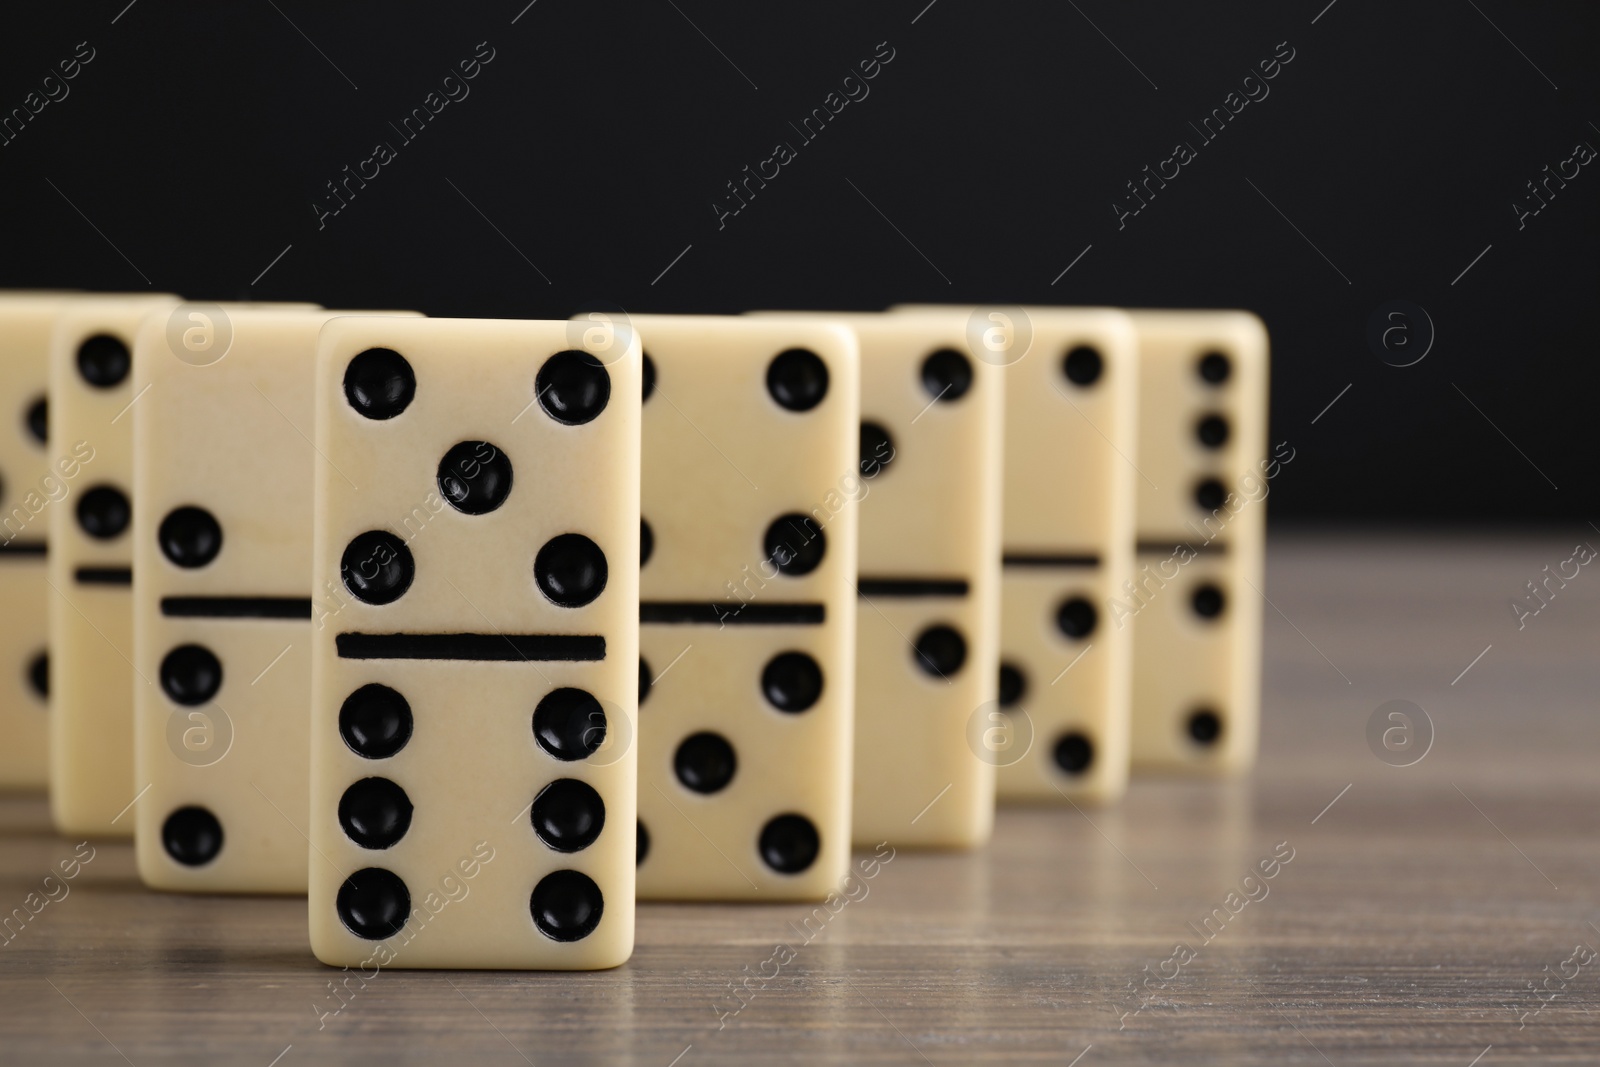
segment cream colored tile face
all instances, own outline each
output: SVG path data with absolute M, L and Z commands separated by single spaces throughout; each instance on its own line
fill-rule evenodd
M 124 813 L 137 795 L 133 774 L 132 563 L 132 419 L 128 412 L 135 399 L 131 355 L 135 335 L 145 315 L 173 307 L 174 297 L 142 296 L 74 299 L 63 305 L 51 342 L 49 420 L 53 451 L 78 463 L 67 497 L 49 507 L 49 610 L 51 698 L 50 789 L 52 815 L 58 830 L 71 835 L 132 835 L 135 819 Z
M 1128 316 L 1118 311 L 1028 309 L 1033 332 L 1031 349 L 1007 369 L 1006 471 L 1002 602 L 1001 705 L 1012 716 L 1015 739 L 1031 733 L 1031 745 L 1021 758 L 998 772 L 1001 798 L 1112 800 L 1123 793 L 1128 773 L 1132 636 L 1109 617 L 1106 607 L 1119 579 L 1131 570 L 1136 469 L 1138 357 Z
M 1000 799 L 1107 801 L 1122 794 L 1127 780 L 1132 648 L 1130 634 L 1111 620 L 1106 607 L 1132 562 L 1138 363 L 1134 334 L 1127 314 L 1110 309 L 969 309 L 948 309 L 975 336 L 1003 337 L 1005 344 L 987 348 L 1003 366 L 1005 400 L 1003 560 L 999 709 L 976 735 L 998 766 L 997 787 Z
M 653 678 L 640 708 L 639 896 L 652 899 L 821 899 L 842 883 L 849 861 L 857 507 L 863 488 L 859 468 L 859 370 L 855 337 L 837 325 L 743 318 L 647 316 L 633 319 L 648 357 L 644 425 L 643 519 L 649 534 L 641 581 L 641 686 Z
M 62 298 L 52 294 L 0 294 L 0 603 L 6 606 L 0 617 L 0 738 L 0 789 L 41 788 L 46 784 L 49 719 L 45 711 L 48 688 L 46 560 L 48 509 L 67 499 L 72 487 L 65 475 L 81 466 L 69 453 L 61 457 L 47 445 L 48 404 L 46 400 L 50 336 Z
M 344 318 L 323 329 L 317 365 L 312 679 L 310 929 L 314 953 L 331 966 L 586 969 L 616 966 L 628 958 L 633 944 L 638 626 L 640 360 L 637 342 L 609 346 L 600 357 L 571 349 L 566 322 Z
M 1266 456 L 1267 338 L 1259 319 L 1244 312 L 1136 312 L 1134 316 L 1142 354 L 1140 466 L 1154 484 L 1140 483 L 1138 509 L 1139 571 L 1115 610 L 1129 621 L 1135 637 L 1133 760 L 1140 767 L 1221 771 L 1244 769 L 1254 762 L 1258 736 L 1262 566 L 1266 496 L 1283 455 Z
M 860 469 L 868 491 L 861 501 L 856 658 L 857 663 L 853 830 L 856 845 L 970 846 L 986 841 L 993 825 L 994 765 L 974 754 L 967 741 L 968 722 L 995 700 L 998 664 L 1002 368 L 972 355 L 960 324 L 943 315 L 829 315 L 855 332 L 861 348 L 862 414 Z
M 136 807 L 136 854 L 142 879 L 151 887 L 195 891 L 306 892 L 308 851 L 303 833 L 308 821 L 312 507 L 316 454 L 312 446 L 315 356 L 320 328 L 337 313 L 321 311 L 241 310 L 228 313 L 207 305 L 186 305 L 178 311 L 192 344 L 170 343 L 167 317 L 147 318 L 135 343 L 134 471 L 134 660 L 140 674 L 157 684 L 135 687 L 135 781 L 150 787 Z

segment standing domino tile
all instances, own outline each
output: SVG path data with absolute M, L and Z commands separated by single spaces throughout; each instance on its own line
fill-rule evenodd
M 1023 711 L 1031 718 L 1032 747 L 1022 759 L 999 770 L 1001 798 L 1113 800 L 1123 794 L 1128 773 L 1131 711 L 1132 635 L 1104 611 L 1133 564 L 1139 365 L 1135 334 L 1127 314 L 1109 309 L 1031 309 L 1032 347 L 1007 369 L 1000 700 L 1003 711 Z
M 325 311 L 237 310 L 190 304 L 171 316 L 147 317 L 135 342 L 134 471 L 134 661 L 138 673 L 157 684 L 135 686 L 135 782 L 150 787 L 135 809 L 137 862 L 143 882 L 157 889 L 306 893 L 310 676 L 312 512 L 315 454 L 311 442 L 317 341 L 321 327 L 338 313 Z
M 132 405 L 137 401 L 132 374 L 132 344 L 144 316 L 172 308 L 177 299 L 163 294 L 76 298 L 62 305 L 50 343 L 49 416 L 51 438 L 68 445 L 84 467 L 71 494 L 49 511 L 50 759 L 50 804 L 56 829 L 66 835 L 132 836 L 135 820 L 123 816 L 138 796 L 133 774 L 132 561 Z
M 318 351 L 313 585 L 318 601 L 312 648 L 310 928 L 315 955 L 332 966 L 594 969 L 620 965 L 633 949 L 634 902 L 640 437 L 640 358 L 636 339 L 595 353 L 570 348 L 567 322 L 342 318 L 323 327 Z
M 1138 501 L 1139 569 L 1124 589 L 1118 614 L 1131 615 L 1135 652 L 1133 759 L 1136 767 L 1234 772 L 1253 765 L 1258 741 L 1266 482 L 1294 453 L 1267 458 L 1268 338 L 1258 317 L 1241 311 L 1134 312 L 1142 358 L 1140 466 L 1154 484 L 1140 483 Z
M 998 766 L 997 788 L 1000 799 L 1109 801 L 1121 795 L 1128 777 L 1132 649 L 1130 629 L 1116 624 L 1105 609 L 1131 569 L 1134 543 L 1138 358 L 1134 328 L 1127 314 L 1112 309 L 971 308 L 956 311 L 975 343 L 1005 368 L 1004 492 L 999 709 L 978 739 Z
M 754 318 L 646 316 L 633 320 L 645 348 L 643 526 L 641 587 L 639 888 L 641 899 L 821 899 L 842 884 L 849 861 L 857 504 L 865 489 L 859 474 L 859 363 L 854 335 L 836 324 Z
M 854 843 L 865 848 L 885 840 L 909 846 L 964 847 L 987 841 L 993 824 L 994 763 L 975 757 L 967 735 L 972 716 L 995 699 L 998 670 L 1003 372 L 997 364 L 973 358 L 962 324 L 947 315 L 827 315 L 855 331 L 861 349 L 862 407 L 860 469 L 869 489 L 861 501 L 856 658 L 855 760 L 852 822 Z
M 45 709 L 49 680 L 46 613 L 49 587 L 46 582 L 47 508 L 63 506 L 82 474 L 84 463 L 67 448 L 47 451 L 48 408 L 46 399 L 50 334 L 64 297 L 58 294 L 0 293 L 0 343 L 6 354 L 0 366 L 0 528 L 0 673 L 0 789 L 42 788 L 47 780 L 49 720 Z

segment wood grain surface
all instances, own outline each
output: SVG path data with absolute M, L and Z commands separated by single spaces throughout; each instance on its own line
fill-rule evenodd
M 574 974 L 384 971 L 335 998 L 328 983 L 343 976 L 310 957 L 303 899 L 187 897 L 144 891 L 125 844 L 93 842 L 94 858 L 0 950 L 0 1063 L 11 1064 L 634 1064 L 1101 1064 L 1595 1064 L 1600 1056 L 1600 796 L 1600 574 L 1587 567 L 1520 629 L 1510 601 L 1597 533 L 1585 527 L 1554 534 L 1478 539 L 1359 534 L 1274 536 L 1269 557 L 1263 755 L 1253 778 L 1226 783 L 1139 779 L 1118 807 L 1003 809 L 992 844 L 974 853 L 895 852 L 835 915 L 801 906 L 641 906 L 634 959 L 614 972 Z M 77 846 L 50 833 L 41 799 L 0 800 L 0 909 L 19 907 Z M 1425 757 L 1410 767 L 1388 766 L 1368 748 L 1367 720 L 1388 700 L 1409 700 L 1425 710 L 1436 735 Z

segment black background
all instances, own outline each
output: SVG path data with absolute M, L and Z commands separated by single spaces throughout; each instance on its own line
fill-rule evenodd
M 1589 165 L 1520 230 L 1512 202 L 1581 140 L 1600 148 L 1594 66 L 1600 23 L 1591 5 L 1473 0 L 1399 4 L 1360 0 L 1195 4 L 905 2 L 760 5 L 693 0 L 633 3 L 339 4 L 260 0 L 232 5 L 119 0 L 10 16 L 0 44 L 0 110 L 9 113 L 85 40 L 96 56 L 0 153 L 0 286 L 175 291 L 190 297 L 312 300 L 330 307 L 411 307 L 433 315 L 561 317 L 601 301 L 635 311 L 717 311 L 789 307 L 872 309 L 903 301 L 1246 307 L 1264 316 L 1274 341 L 1272 439 L 1292 442 L 1298 459 L 1273 488 L 1277 516 L 1515 521 L 1600 518 L 1595 498 L 1595 234 L 1600 165 Z M 1394 298 L 1422 305 L 1438 333 L 1427 359 L 1409 368 L 1386 366 L 1365 341 L 1372 312 Z M 1189 129 L 1283 43 L 1295 57 L 1211 144 Z M 882 43 L 895 57 L 811 144 L 791 129 Z M 408 145 L 391 129 L 482 43 L 495 57 Z M 1184 139 L 1199 156 L 1120 230 L 1112 202 Z M 799 153 L 742 212 L 719 223 L 712 203 L 784 140 Z M 384 140 L 398 156 L 320 228 L 313 204 Z

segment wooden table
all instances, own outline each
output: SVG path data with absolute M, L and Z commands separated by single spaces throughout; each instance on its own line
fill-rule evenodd
M 991 846 L 971 854 L 897 853 L 859 897 L 822 923 L 805 906 L 641 906 L 635 957 L 619 971 L 589 974 L 382 972 L 332 1015 L 331 972 L 309 955 L 303 900 L 166 896 L 141 889 L 126 845 L 100 843 L 64 899 L 48 905 L 0 953 L 0 1062 L 11 1064 L 427 1063 L 564 1064 L 1080 1064 L 1547 1064 L 1600 1062 L 1600 958 L 1582 963 L 1600 944 L 1600 716 L 1596 709 L 1600 577 L 1585 570 L 1520 631 L 1509 601 L 1593 530 L 1489 540 L 1277 534 L 1269 563 L 1263 759 L 1251 780 L 1219 783 L 1140 779 L 1114 809 L 1004 809 Z M 0 802 L 0 907 L 18 905 L 74 846 L 49 832 L 39 799 Z M 1430 716 L 1437 736 L 1422 762 L 1399 768 L 1378 760 L 1365 740 L 1368 717 L 1389 699 L 1412 700 Z M 1294 855 L 1233 915 L 1227 900 L 1262 859 Z M 739 1011 L 729 984 L 777 969 Z M 795 952 L 786 966 L 764 965 L 781 941 Z

